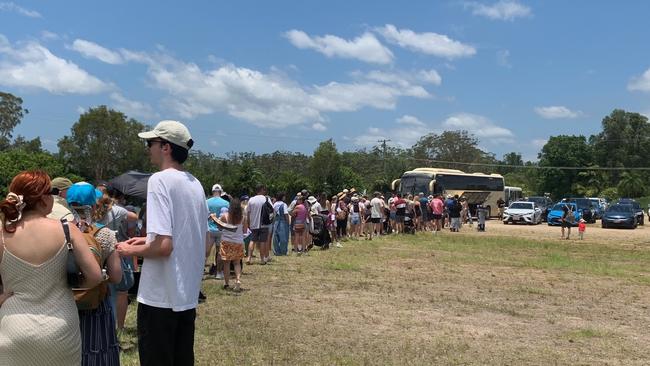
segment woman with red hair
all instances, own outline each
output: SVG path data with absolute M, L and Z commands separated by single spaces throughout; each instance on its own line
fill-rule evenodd
M 49 175 L 41 171 L 27 171 L 19 174 L 12 180 L 7 197 L 0 202 L 0 221 L 2 225 L 0 232 L 0 277 L 3 283 L 3 292 L 0 296 L 0 365 L 77 365 L 81 363 L 81 344 L 78 312 L 72 293 L 66 282 L 66 262 L 68 251 L 62 222 L 45 217 L 52 211 L 53 200 Z M 91 288 L 102 280 L 101 271 L 82 234 L 74 225 L 68 225 L 75 259 L 85 278 L 84 286 Z

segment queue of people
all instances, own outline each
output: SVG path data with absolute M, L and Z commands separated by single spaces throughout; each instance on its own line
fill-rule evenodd
M 63 177 L 52 179 L 43 171 L 23 171 L 12 180 L 7 197 L 0 202 L 0 365 L 119 365 L 119 334 L 123 328 L 128 306 L 127 292 L 134 283 L 134 271 L 138 265 L 136 258 L 143 258 L 137 295 L 137 328 L 140 365 L 193 365 L 196 309 L 200 300 L 205 298 L 200 291 L 207 257 L 214 258 L 210 272 L 221 281 L 225 290 L 241 291 L 242 263 L 264 265 L 273 260 L 272 255 L 307 255 L 313 245 L 342 247 L 346 240 L 372 239 L 380 235 L 430 231 L 435 233 L 446 227 L 455 232 L 467 221 L 472 225 L 467 203 L 460 197 L 391 194 L 390 198 L 377 191 L 368 196 L 350 187 L 332 196 L 301 191 L 290 197 L 283 192 L 270 197 L 264 184 L 257 185 L 254 197 L 228 195 L 221 184 L 212 185 L 212 197 L 205 198 L 202 183 L 182 167 L 193 144 L 189 130 L 178 121 L 160 121 L 153 130 L 138 134 L 147 144 L 151 163 L 159 169 L 148 180 L 146 207 L 137 215 L 135 209 L 125 204 L 124 195 L 106 184 L 74 183 Z M 144 217 L 146 222 L 138 233 L 138 224 Z

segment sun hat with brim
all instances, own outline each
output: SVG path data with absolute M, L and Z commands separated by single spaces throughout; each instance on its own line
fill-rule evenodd
M 354 196 L 350 199 L 354 202 L 358 202 L 359 200 L 358 196 Z
M 219 184 L 214 184 L 212 187 L 212 192 L 223 192 L 223 189 L 221 185 Z
M 72 185 L 68 190 L 66 198 L 67 201 L 70 206 L 90 206 L 95 205 L 98 199 L 102 197 L 103 193 L 95 188 L 94 186 L 89 183 L 85 182 L 79 182 Z
M 51 185 L 52 188 L 56 188 L 60 191 L 70 188 L 73 184 L 71 180 L 67 178 L 63 177 L 57 177 L 53 179 L 52 178 Z
M 185 125 L 177 121 L 165 120 L 158 123 L 152 131 L 142 132 L 137 135 L 141 138 L 147 140 L 158 138 L 162 139 L 188 150 L 194 145 L 189 131 Z
M 314 196 L 309 196 L 307 199 L 308 202 L 313 205 L 314 204 L 318 201 L 317 200 Z
M 346 193 L 342 192 L 339 192 L 341 193 L 337 193 L 339 194 L 337 195 L 339 199 L 340 199 L 346 196 Z

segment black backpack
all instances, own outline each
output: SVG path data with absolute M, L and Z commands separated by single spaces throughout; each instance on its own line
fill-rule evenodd
M 268 225 L 272 224 L 274 217 L 274 210 L 268 198 L 267 197 L 266 201 L 262 207 L 261 212 L 261 225 Z

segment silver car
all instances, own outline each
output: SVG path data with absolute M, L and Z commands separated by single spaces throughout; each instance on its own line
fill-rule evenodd
M 534 225 L 542 223 L 542 210 L 533 202 L 517 201 L 512 203 L 511 203 L 509 207 L 505 209 L 503 219 L 503 224 L 514 223 L 520 223 Z

